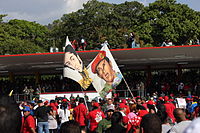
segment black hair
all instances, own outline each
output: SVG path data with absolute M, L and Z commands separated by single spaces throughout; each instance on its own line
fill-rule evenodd
M 20 133 L 21 123 L 21 112 L 18 105 L 17 104 L 11 97 L 5 96 L 0 96 L 0 127 L 1 131 L 0 132 L 3 133 Z
M 60 129 L 60 133 L 81 133 L 81 129 L 78 122 L 74 121 L 75 120 L 72 120 L 65 122 L 61 125 Z
M 123 117 L 121 113 L 119 112 L 114 112 L 111 117 L 111 122 L 112 126 L 114 124 L 120 124 L 118 123 L 122 122 Z
M 84 98 L 80 97 L 82 98 L 79 98 L 79 103 L 84 103 Z
M 146 110 L 146 108 L 144 106 L 140 105 L 137 104 L 136 107 L 137 110 Z
M 150 110 L 154 110 L 152 111 L 156 112 L 155 106 L 150 104 L 147 104 L 147 108 Z
M 146 114 L 146 115 L 142 117 L 142 120 L 140 125 L 143 129 L 145 133 L 161 133 L 162 131 L 161 122 L 159 118 L 156 114 Z
M 67 45 L 65 48 L 65 52 L 69 52 L 75 54 L 73 55 L 78 56 L 76 52 L 72 46 L 71 45 Z

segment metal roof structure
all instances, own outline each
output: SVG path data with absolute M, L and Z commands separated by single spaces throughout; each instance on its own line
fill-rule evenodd
M 178 65 L 184 68 L 196 68 L 200 67 L 200 45 L 193 45 L 189 46 L 179 46 L 161 47 L 141 48 L 119 49 L 111 49 L 111 52 L 121 70 L 144 70 L 150 67 L 152 69 L 173 69 L 178 67 Z M 64 57 L 64 52 L 57 52 L 55 53 L 41 53 L 29 54 L 7 55 L 0 55 L 0 75 L 8 75 L 10 71 L 16 75 L 22 75 L 33 74 L 38 71 L 41 74 L 62 74 L 63 63 Z M 77 51 L 80 57 L 83 61 L 86 66 L 94 59 L 97 54 L 98 54 L 99 50 L 91 50 L 89 51 Z

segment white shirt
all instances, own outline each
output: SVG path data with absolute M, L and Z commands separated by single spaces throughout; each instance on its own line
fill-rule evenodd
M 181 121 L 180 123 L 176 124 L 171 128 L 169 133 L 183 133 L 183 132 L 188 126 L 191 122 L 190 120 L 185 120 L 187 121 Z
M 61 109 L 59 113 L 59 118 L 61 118 L 61 123 L 63 123 L 67 121 L 69 121 L 70 113 L 71 112 L 67 109 L 65 109 L 65 113 L 63 109 Z

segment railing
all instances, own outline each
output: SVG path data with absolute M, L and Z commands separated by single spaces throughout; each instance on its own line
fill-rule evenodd
M 30 95 L 25 94 L 13 94 L 12 96 L 16 102 L 27 101 L 32 101 L 35 97 L 39 97 L 35 95 L 31 95 L 29 94 Z

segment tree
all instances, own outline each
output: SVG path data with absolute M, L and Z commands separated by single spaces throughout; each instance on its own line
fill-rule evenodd
M 48 37 L 49 30 L 44 26 L 41 25 L 34 22 L 24 21 L 26 20 L 21 20 L 13 19 L 15 20 L 11 20 L 8 22 L 0 23 L 0 45 L 1 49 L 0 50 L 0 54 L 19 54 L 28 53 L 43 52 L 47 52 L 49 48 L 49 44 Z

